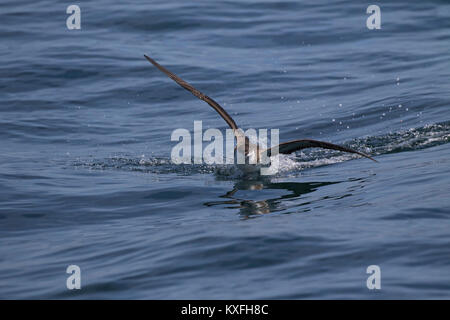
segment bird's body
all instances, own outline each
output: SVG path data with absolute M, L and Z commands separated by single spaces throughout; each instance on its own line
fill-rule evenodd
M 238 135 L 240 136 L 236 140 L 236 153 L 239 154 L 235 157 L 237 160 L 237 165 L 240 170 L 245 173 L 255 173 L 260 171 L 262 165 L 261 161 L 261 157 L 259 155 L 258 151 L 260 148 L 255 144 L 251 142 L 248 138 L 243 135 L 242 130 L 239 130 Z M 239 163 L 239 158 L 243 159 L 243 163 Z
M 267 149 L 262 149 L 259 145 L 252 143 L 248 137 L 244 134 L 243 130 L 238 127 L 236 123 L 228 113 L 215 101 L 195 88 L 191 85 L 159 64 L 154 60 L 146 55 L 144 55 L 146 59 L 175 82 L 198 98 L 208 103 L 225 121 L 233 131 L 237 141 L 236 148 L 236 152 L 240 154 L 245 159 L 245 163 L 240 163 L 239 166 L 243 171 L 248 172 L 258 171 L 263 163 L 264 155 L 268 157 L 272 157 L 278 154 L 289 154 L 302 149 L 309 148 L 319 148 L 330 149 L 357 154 L 370 159 L 376 162 L 373 158 L 366 154 L 349 148 L 321 141 L 309 139 L 295 140 L 282 143 L 274 147 Z

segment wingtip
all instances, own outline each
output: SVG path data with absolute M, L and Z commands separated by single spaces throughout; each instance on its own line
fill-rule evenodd
M 145 53 L 144 56 L 147 60 L 153 64 L 154 62 L 154 60 L 147 55 Z
M 161 70 L 162 67 L 160 66 L 159 65 L 156 61 L 149 57 L 148 55 L 144 54 L 144 56 L 148 62 L 149 62 L 157 67 Z
M 374 162 L 378 163 L 380 163 L 376 160 L 371 156 L 365 153 L 361 152 L 355 152 L 362 156 L 371 160 Z
M 368 155 L 364 154 L 365 157 L 373 161 L 374 162 L 379 163 L 379 161 L 375 160 L 375 159 Z

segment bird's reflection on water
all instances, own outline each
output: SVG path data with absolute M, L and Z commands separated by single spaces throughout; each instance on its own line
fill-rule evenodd
M 238 208 L 243 218 L 250 218 L 251 216 L 280 211 L 286 208 L 285 202 L 291 200 L 301 197 L 303 195 L 311 193 L 324 186 L 340 183 L 343 181 L 327 182 L 307 182 L 303 183 L 295 182 L 272 182 L 270 178 L 260 178 L 256 180 L 245 180 L 243 179 L 236 182 L 232 190 L 221 196 L 221 198 L 225 198 L 227 200 L 207 202 L 203 205 L 210 206 L 224 205 L 230 208 Z M 239 191 L 245 191 L 248 190 L 284 190 L 289 192 L 280 196 L 259 200 L 254 200 L 238 197 Z M 306 205 L 310 203 L 307 201 L 299 205 Z

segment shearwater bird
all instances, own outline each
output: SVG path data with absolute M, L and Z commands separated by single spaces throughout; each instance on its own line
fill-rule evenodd
M 258 145 L 253 144 L 250 140 L 238 126 L 229 114 L 214 100 L 198 90 L 188 83 L 158 63 L 153 59 L 146 55 L 143 55 L 147 60 L 179 85 L 193 94 L 193 95 L 209 104 L 225 121 L 233 131 L 237 140 L 236 150 L 245 156 L 245 158 L 249 160 L 249 163 L 255 164 L 260 164 L 263 152 L 268 157 L 275 156 L 277 153 L 282 154 L 290 154 L 299 150 L 310 148 L 317 148 L 330 149 L 357 154 L 377 162 L 377 161 L 368 155 L 350 148 L 322 141 L 307 139 L 294 140 L 282 143 L 277 146 L 264 150 Z

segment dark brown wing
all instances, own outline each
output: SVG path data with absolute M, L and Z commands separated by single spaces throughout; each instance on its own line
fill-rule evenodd
M 219 114 L 227 123 L 233 131 L 238 129 L 238 128 L 235 122 L 227 112 L 216 102 L 211 98 L 199 91 L 191 85 L 174 74 L 159 64 L 154 60 L 146 55 L 144 56 L 147 60 L 173 80 L 182 87 L 187 90 L 191 92 L 193 95 L 206 102 L 215 110 L 219 113 Z
M 372 160 L 373 161 L 378 162 L 370 156 L 364 153 L 345 147 L 321 141 L 306 139 L 304 140 L 295 140 L 282 143 L 278 145 L 279 150 L 278 152 L 282 154 L 289 154 L 294 152 L 300 150 L 308 148 L 318 148 L 331 149 L 350 153 L 354 153 L 362 156 Z M 275 151 L 273 147 L 267 150 L 267 156 L 272 156 Z

